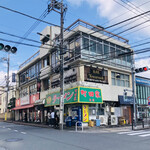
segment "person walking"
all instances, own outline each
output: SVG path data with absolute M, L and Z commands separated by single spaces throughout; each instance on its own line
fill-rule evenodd
M 55 113 L 55 128 L 58 128 L 59 126 L 59 115 L 58 117 L 57 113 Z
M 51 121 L 52 127 L 54 127 L 55 119 L 55 114 L 53 110 L 51 113 Z
M 51 114 L 49 110 L 47 117 L 48 115 L 48 123 L 50 127 L 51 125 Z

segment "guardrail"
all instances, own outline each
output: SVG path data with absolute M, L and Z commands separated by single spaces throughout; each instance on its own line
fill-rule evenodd
M 75 130 L 77 133 L 77 129 L 78 123 L 81 123 L 82 129 L 82 133 L 83 131 L 83 122 L 79 121 L 77 121 L 75 125 Z

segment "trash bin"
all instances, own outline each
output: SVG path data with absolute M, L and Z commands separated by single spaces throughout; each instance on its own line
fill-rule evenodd
M 100 119 L 96 119 L 96 126 L 100 126 Z

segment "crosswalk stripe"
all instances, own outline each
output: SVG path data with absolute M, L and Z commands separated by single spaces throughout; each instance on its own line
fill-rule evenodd
M 145 131 L 143 130 L 139 131 L 134 131 L 122 132 L 116 133 L 119 134 L 129 134 L 132 133 L 130 134 L 134 133 L 138 133 L 142 131 Z
M 141 137 L 145 137 L 150 136 L 150 134 L 146 134 L 142 135 L 138 135 Z
M 150 130 L 149 132 L 145 131 L 143 132 L 141 132 L 128 134 L 126 135 L 138 135 L 148 133 L 150 133 Z

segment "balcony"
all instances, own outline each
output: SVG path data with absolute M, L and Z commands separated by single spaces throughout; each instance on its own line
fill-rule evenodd
M 49 77 L 50 75 L 50 66 L 47 66 L 43 68 L 39 71 L 42 72 L 40 74 L 40 78 L 41 80 Z

